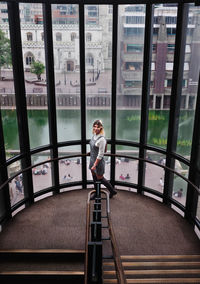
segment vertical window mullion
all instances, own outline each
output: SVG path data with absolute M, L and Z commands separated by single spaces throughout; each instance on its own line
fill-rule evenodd
M 25 155 L 21 162 L 22 170 L 26 168 L 31 166 L 30 143 L 29 138 L 28 121 L 27 116 L 26 97 L 24 77 L 23 62 L 22 48 L 21 37 L 20 23 L 19 12 L 19 4 L 14 2 L 8 2 L 8 13 L 10 34 L 10 38 L 12 59 L 13 69 L 14 83 L 16 103 L 16 109 L 18 124 L 19 136 L 20 152 Z M 24 194 L 27 199 L 26 204 L 28 205 L 34 201 L 33 194 L 33 189 L 32 172 L 33 171 L 29 170 L 23 173 Z
M 79 6 L 79 28 L 80 38 L 79 42 L 80 50 L 80 81 L 81 105 L 81 150 L 82 154 L 86 154 L 86 101 L 85 80 L 85 27 L 84 14 L 84 10 L 85 6 L 81 3 Z M 86 156 L 82 156 L 82 176 L 83 188 L 86 188 L 87 180 L 86 160 Z
M 145 159 L 146 155 L 146 151 L 144 147 L 146 145 L 147 141 L 148 120 L 149 108 L 150 87 L 151 79 L 151 63 L 152 47 L 153 25 L 153 8 L 151 4 L 147 4 L 146 7 L 145 28 L 144 49 L 143 71 L 142 88 L 142 95 L 141 112 L 140 135 L 140 141 L 139 158 Z M 142 188 L 144 184 L 145 178 L 145 163 L 141 160 L 139 161 L 138 174 L 138 192 L 142 193 Z
M 166 166 L 173 169 L 175 165 L 175 161 L 171 154 L 176 151 L 178 133 L 179 121 L 180 108 L 181 100 L 182 86 L 184 66 L 184 61 L 186 41 L 187 30 L 188 16 L 188 4 L 182 4 L 182 3 L 178 5 L 177 23 L 176 34 L 175 46 L 174 63 L 173 71 L 170 104 L 169 124 L 168 128 L 167 151 L 166 162 Z M 172 194 L 173 188 L 173 180 L 174 174 L 169 171 L 165 171 L 164 193 L 164 197 L 163 202 L 166 204 L 170 204 L 170 198 Z
M 190 163 L 189 176 L 189 180 L 198 187 L 199 187 L 200 183 L 200 162 L 199 164 L 200 158 L 200 130 L 199 132 L 200 126 L 200 115 L 199 108 L 198 108 L 200 104 L 200 74 L 199 72 L 198 90 L 197 94 L 197 98 L 195 116 L 193 134 L 192 141 L 192 145 Z M 198 194 L 194 188 L 190 185 L 188 185 L 186 203 L 186 209 L 185 216 L 189 221 L 194 222 L 196 215 L 198 200 Z
M 52 20 L 51 8 L 51 4 L 45 3 L 43 6 L 44 29 L 45 56 L 46 66 L 47 93 L 48 101 L 48 109 L 49 131 L 49 135 L 50 143 L 52 147 L 51 152 L 51 158 L 58 158 L 57 135 L 57 131 L 56 108 L 55 85 L 54 66 L 53 43 Z M 58 161 L 54 161 L 52 164 L 52 181 L 54 188 L 55 186 L 55 191 L 59 192 L 59 174 Z
M 112 89 L 111 93 L 112 95 L 111 102 L 111 154 L 115 154 L 116 152 L 116 95 L 117 75 L 117 50 L 118 20 L 118 5 L 114 3 L 113 8 L 113 24 L 112 33 L 113 31 L 112 38 Z M 111 182 L 114 186 L 115 176 L 115 158 L 113 155 L 111 158 L 111 169 L 110 167 L 111 174 L 110 176 Z

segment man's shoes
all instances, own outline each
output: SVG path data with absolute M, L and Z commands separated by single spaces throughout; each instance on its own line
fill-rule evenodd
M 116 192 L 115 190 L 111 192 L 109 196 L 111 198 L 115 195 L 117 194 L 117 190 Z
M 96 195 L 97 194 L 93 193 L 90 198 L 90 200 L 95 200 L 96 196 Z

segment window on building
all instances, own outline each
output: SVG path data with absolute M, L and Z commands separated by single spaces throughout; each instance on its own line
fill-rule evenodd
M 137 36 L 142 36 L 144 33 L 144 28 L 138 27 L 131 28 L 127 27 L 125 27 L 124 30 L 124 35 L 128 37 Z
M 108 44 L 108 57 L 111 58 L 112 56 L 112 44 L 110 41 Z
M 154 71 L 155 71 L 155 62 L 152 62 L 151 65 L 151 70 Z
M 190 45 L 186 45 L 186 49 L 185 52 L 187 53 L 191 53 L 191 46 Z
M 98 6 L 96 5 L 87 5 L 88 13 L 88 17 L 97 17 L 98 15 Z
M 30 33 L 27 33 L 27 41 L 32 41 L 33 40 L 33 36 L 32 33 L 28 32 Z
M 56 33 L 56 41 L 62 41 L 62 34 L 60 33 Z
M 113 12 L 113 5 L 108 5 L 108 14 L 112 14 Z
M 71 41 L 75 41 L 76 35 L 76 33 L 71 33 Z
M 156 52 L 157 48 L 157 44 L 152 44 L 152 52 Z
M 165 83 L 165 87 L 172 87 L 172 79 L 166 79 L 164 85 Z M 184 88 L 187 87 L 187 80 L 185 79 L 183 79 L 182 84 L 183 89 Z
M 34 57 L 32 53 L 28 53 L 27 55 L 26 53 L 25 59 L 26 65 L 31 65 L 34 61 Z
M 86 41 L 88 42 L 92 41 L 92 34 L 91 33 L 87 33 L 86 36 Z
M 108 23 L 108 31 L 111 32 L 112 32 L 112 20 L 109 20 Z
M 41 33 L 41 40 L 44 41 L 44 33 Z
M 168 52 L 174 52 L 175 48 L 175 44 L 168 44 Z
M 167 28 L 167 35 L 175 35 L 176 33 L 176 28 Z
M 145 22 L 145 17 L 143 16 L 126 16 L 126 24 L 144 24 Z
M 173 71 L 173 62 L 166 62 L 166 70 L 169 71 Z
M 94 58 L 92 54 L 87 54 L 86 59 L 86 64 L 91 65 L 91 67 L 94 63 Z
M 128 81 L 129 80 L 125 81 L 124 86 L 126 88 L 137 88 L 141 87 L 142 84 L 141 81 L 130 81 L 132 80 Z
M 140 62 L 126 62 L 125 65 L 125 70 L 136 71 L 141 71 L 142 69 L 142 63 Z
M 142 53 L 143 51 L 143 45 L 135 44 L 127 44 L 127 52 L 130 53 L 128 52 L 133 53 Z

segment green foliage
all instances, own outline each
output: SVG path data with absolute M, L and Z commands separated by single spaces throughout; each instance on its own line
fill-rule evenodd
M 31 65 L 31 71 L 30 69 L 31 73 L 38 75 L 37 76 L 38 80 L 41 80 L 41 74 L 43 74 L 45 69 L 45 67 L 43 63 L 39 61 L 33 61 L 33 63 Z
M 12 61 L 11 56 L 10 44 L 10 40 L 6 37 L 4 32 L 0 30 L 0 70 L 3 66 L 7 66 L 11 65 Z

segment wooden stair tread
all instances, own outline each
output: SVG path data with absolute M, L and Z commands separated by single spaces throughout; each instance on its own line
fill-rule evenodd
M 178 261 L 176 262 L 172 261 L 174 262 L 149 262 L 151 261 L 142 262 L 136 261 L 138 262 L 128 262 L 122 261 L 122 263 L 123 267 L 140 266 L 169 266 L 167 267 L 176 266 L 199 266 L 200 268 L 200 262 L 189 261 L 187 262 L 183 261 L 179 262 Z M 104 262 L 103 265 L 106 266 L 114 266 L 114 262 Z
M 147 275 L 158 274 L 162 275 L 163 274 L 196 274 L 200 273 L 200 269 L 178 269 L 162 270 L 156 269 L 158 270 L 150 270 L 152 269 L 145 270 L 141 269 L 139 270 L 124 270 L 125 275 L 138 275 L 143 274 Z M 116 271 L 114 270 L 110 271 L 104 271 L 104 275 L 112 275 L 116 273 Z
M 200 255 L 122 255 L 121 258 L 121 260 L 132 259 L 138 260 L 149 259 L 149 260 L 156 259 L 200 259 Z
M 160 283 L 171 283 L 169 284 L 175 283 L 173 284 L 180 283 L 197 283 L 195 284 L 200 283 L 200 278 L 153 278 L 149 279 L 144 278 L 140 279 L 127 279 L 127 284 L 138 283 L 153 283 L 151 284 Z M 104 279 L 104 283 L 106 284 L 113 283 L 118 283 L 117 279 Z
M 3 253 L 25 253 L 23 254 L 28 253 L 53 253 L 51 254 L 56 253 L 85 253 L 85 250 L 81 250 L 65 249 L 4 249 L 2 250 L 1 248 L 0 253 L 0 254 Z
M 84 275 L 84 272 L 82 271 L 61 271 L 57 270 L 51 271 L 47 270 L 49 271 L 43 270 L 45 271 L 28 271 L 22 270 L 20 271 L 0 271 L 0 275 L 33 275 L 31 274 L 38 275 Z

